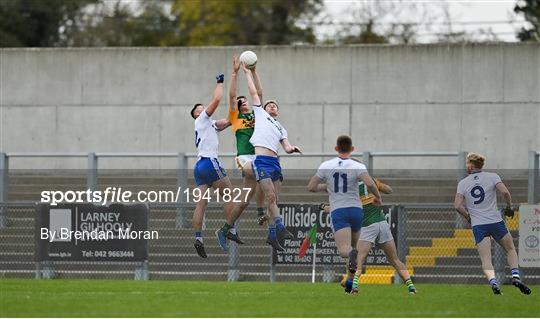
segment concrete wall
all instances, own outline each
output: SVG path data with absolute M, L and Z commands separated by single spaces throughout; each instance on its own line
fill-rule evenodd
M 351 134 L 359 150 L 382 151 L 478 151 L 488 156 L 488 168 L 527 168 L 527 150 L 540 149 L 540 44 L 489 44 L 480 45 L 356 46 L 334 47 L 255 47 L 266 98 L 275 98 L 280 102 L 282 123 L 287 127 L 291 141 L 309 152 L 332 151 L 336 136 L 341 133 Z M 210 99 L 216 73 L 224 72 L 228 83 L 232 54 L 241 52 L 245 47 L 217 48 L 0 49 L 0 152 L 194 152 L 192 120 L 187 112 L 195 102 L 207 103 Z M 455 168 L 457 159 L 375 158 L 375 168 Z M 167 168 L 175 165 L 175 160 L 108 159 L 101 162 L 103 167 Z M 86 160 L 31 160 L 13 159 L 11 167 L 84 167 Z M 320 159 L 295 160 L 288 159 L 283 162 L 288 167 L 316 167 Z M 221 133 L 221 152 L 234 152 L 232 131 Z M 225 116 L 227 107 L 225 96 L 215 118 Z M 239 81 L 240 93 L 246 94 L 245 83 L 242 75 Z M 232 166 L 232 160 L 225 160 L 226 166 Z

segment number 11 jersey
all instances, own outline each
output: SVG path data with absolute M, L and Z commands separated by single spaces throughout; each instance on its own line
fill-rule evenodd
M 352 159 L 336 157 L 336 158 L 323 162 L 320 166 L 316 174 L 319 178 L 327 184 L 327 191 L 329 195 L 330 206 L 330 210 L 333 211 L 340 208 L 353 207 L 363 208 L 359 199 L 358 186 L 358 181 L 361 174 L 367 172 L 366 166 Z

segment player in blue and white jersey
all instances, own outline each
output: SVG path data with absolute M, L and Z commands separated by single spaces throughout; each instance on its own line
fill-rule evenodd
M 194 176 L 197 187 L 200 191 L 204 195 L 210 188 L 219 189 L 222 194 L 225 189 L 231 189 L 232 185 L 218 159 L 218 148 L 219 144 L 218 133 L 229 126 L 230 122 L 226 119 L 214 120 L 211 117 L 217 108 L 221 100 L 223 93 L 224 74 L 216 75 L 217 85 L 213 94 L 213 99 L 206 107 L 199 103 L 194 106 L 191 111 L 191 115 L 195 120 L 195 145 L 198 151 L 198 160 L 195 165 L 194 170 Z M 208 202 L 202 195 L 201 198 L 196 204 L 192 223 L 195 230 L 195 247 L 200 257 L 205 258 L 207 257 L 204 247 L 202 236 L 202 226 L 205 212 Z M 224 210 L 225 216 L 229 215 L 233 207 L 233 203 L 230 201 L 224 203 Z
M 358 191 L 358 183 L 360 179 L 374 196 L 373 204 L 382 205 L 381 195 L 374 181 L 369 174 L 365 165 L 351 158 L 351 154 L 354 150 L 351 138 L 345 134 L 338 137 L 335 149 L 338 153 L 338 157 L 324 162 L 320 166 L 317 172 L 311 179 L 308 185 L 309 192 L 325 191 L 329 194 L 330 210 L 335 242 L 340 255 L 346 260 L 346 267 L 348 271 L 348 277 L 345 286 L 345 291 L 350 294 L 353 284 L 353 278 L 357 268 L 357 263 L 358 252 L 356 248 L 363 220 L 363 210 Z
M 497 190 L 501 193 L 506 203 L 505 214 L 513 216 L 512 203 L 510 192 L 497 174 L 482 171 L 485 161 L 485 157 L 471 152 L 467 157 L 467 168 L 469 175 L 458 183 L 454 206 L 459 213 L 471 223 L 472 229 L 484 272 L 494 293 L 502 294 L 496 278 L 491 258 L 491 238 L 498 242 L 507 253 L 507 261 L 511 269 L 512 279 L 512 284 L 525 294 L 530 294 L 531 290 L 521 281 L 518 265 L 518 258 L 512 236 L 506 226 L 501 213 L 497 207 L 497 199 L 496 194 Z

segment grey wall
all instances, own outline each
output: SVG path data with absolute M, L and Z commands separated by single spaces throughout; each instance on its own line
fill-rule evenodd
M 374 151 L 478 151 L 488 156 L 488 168 L 527 168 L 527 150 L 540 149 L 540 44 L 490 44 L 482 45 L 356 46 L 336 47 L 253 47 L 259 57 L 258 70 L 262 79 L 265 97 L 278 99 L 281 109 L 281 120 L 289 132 L 290 139 L 308 152 L 332 151 L 336 136 L 341 133 L 351 134 L 358 149 Z M 0 151 L 8 152 L 194 152 L 192 120 L 187 112 L 195 102 L 209 102 L 215 84 L 214 75 L 224 71 L 228 83 L 232 53 L 240 53 L 245 47 L 220 48 L 0 49 Z M 376 168 L 455 168 L 457 159 L 375 159 Z M 86 160 L 31 160 L 13 159 L 11 167 L 84 167 Z M 103 167 L 174 167 L 175 160 L 109 160 L 102 161 Z M 293 160 L 283 160 L 286 167 L 316 167 L 321 159 Z M 233 152 L 232 131 L 221 133 L 221 152 Z M 225 116 L 227 107 L 225 95 L 215 118 Z M 239 78 L 240 93 L 246 94 L 244 77 Z M 232 160 L 225 160 L 226 167 L 232 165 Z

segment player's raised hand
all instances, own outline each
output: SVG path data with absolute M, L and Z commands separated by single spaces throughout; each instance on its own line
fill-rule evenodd
M 238 72 L 240 68 L 241 62 L 240 64 L 239 56 L 238 55 L 234 55 L 233 58 L 232 69 L 233 73 L 238 73 Z
M 246 73 L 250 73 L 251 71 L 251 70 L 247 68 L 248 67 L 244 64 L 246 63 L 240 62 L 240 65 L 244 72 Z

